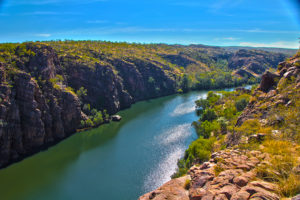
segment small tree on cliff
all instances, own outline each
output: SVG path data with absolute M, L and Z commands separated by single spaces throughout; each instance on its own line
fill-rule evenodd
M 189 81 L 190 83 L 189 78 L 187 74 L 184 74 L 181 84 L 182 91 L 185 93 L 188 92 L 189 88 Z

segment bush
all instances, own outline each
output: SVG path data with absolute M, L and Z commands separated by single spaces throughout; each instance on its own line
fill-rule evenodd
M 235 106 L 238 112 L 239 110 L 239 112 L 243 110 L 244 110 L 244 108 L 248 105 L 248 101 L 244 98 L 243 98 L 239 100 L 235 103 Z
M 82 99 L 84 96 L 87 96 L 87 89 L 83 88 L 85 87 L 80 87 L 79 90 L 76 91 L 76 96 L 77 94 L 78 98 Z
M 186 150 L 184 158 L 186 162 L 185 163 L 185 167 L 191 167 L 194 162 L 196 161 L 200 163 L 205 161 L 209 160 L 211 153 L 213 149 L 213 145 L 215 141 L 215 138 L 206 139 L 200 138 L 191 143 L 191 144 L 187 150 Z

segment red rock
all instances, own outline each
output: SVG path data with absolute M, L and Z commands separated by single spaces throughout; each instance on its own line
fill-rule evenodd
M 218 191 L 217 190 L 217 194 L 222 194 L 226 195 L 227 199 L 230 199 L 232 195 L 238 191 L 238 188 L 234 185 L 227 185 L 225 186 Z
M 151 200 L 149 199 L 158 200 L 168 199 L 171 200 L 189 200 L 188 191 L 184 188 L 185 186 L 186 181 L 188 178 L 188 176 L 184 176 L 179 178 L 173 179 L 163 185 L 156 190 L 143 195 L 143 196 L 140 197 L 139 200 Z
M 234 194 L 233 195 L 231 198 L 231 200 L 248 200 L 250 196 L 250 194 L 248 192 L 244 191 L 240 191 Z
M 233 179 L 233 183 L 240 187 L 242 187 L 248 184 L 249 179 L 243 176 L 238 176 L 240 177 L 236 177 Z
M 275 191 L 278 189 L 276 185 L 268 182 L 262 181 L 253 181 L 248 185 L 252 185 L 253 186 L 262 188 L 266 190 L 274 192 Z

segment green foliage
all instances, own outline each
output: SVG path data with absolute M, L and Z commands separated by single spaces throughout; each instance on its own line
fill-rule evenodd
M 196 161 L 199 163 L 209 160 L 211 153 L 213 149 L 213 145 L 215 141 L 215 138 L 213 137 L 209 139 L 206 139 L 200 138 L 191 143 L 191 144 L 187 150 L 186 150 L 184 158 L 185 160 L 185 166 L 187 167 L 191 167 L 194 162 Z
M 209 103 L 209 105 L 213 105 L 214 104 L 219 100 L 221 96 L 217 94 L 212 91 L 209 91 L 207 95 L 207 100 Z
M 76 91 L 76 95 L 81 99 L 85 96 L 87 96 L 87 89 L 83 88 L 85 87 L 81 87 Z
M 55 84 L 59 82 L 63 82 L 64 79 L 63 79 L 62 75 L 56 75 L 55 78 L 50 78 L 49 81 L 53 84 Z
M 209 107 L 209 101 L 206 99 L 200 99 L 195 101 L 196 105 L 196 111 L 198 116 L 201 115 L 206 108 Z
M 185 184 L 184 182 L 184 187 L 186 190 L 190 190 L 189 189 L 191 185 L 191 183 L 190 179 L 186 179 Z
M 94 125 L 93 121 L 89 118 L 89 120 L 88 118 L 85 122 L 85 126 L 88 127 L 93 127 Z
M 217 119 L 217 117 L 216 112 L 212 109 L 205 109 L 203 114 L 201 118 L 201 121 L 210 121 L 210 122 L 216 119 Z
M 196 130 L 198 136 L 203 136 L 205 138 L 209 138 L 211 136 L 212 132 L 217 132 L 219 130 L 220 126 L 218 122 L 216 121 L 208 121 L 206 120 L 202 122 L 193 122 L 192 124 Z
M 221 118 L 218 118 L 217 122 L 219 123 L 220 127 L 221 133 L 224 133 L 224 135 L 227 131 L 228 121 L 223 117 L 219 117 Z
M 177 92 L 178 93 L 183 93 L 183 90 L 182 89 L 178 89 Z
M 188 92 L 190 88 L 191 82 L 191 78 L 186 74 L 184 74 L 181 82 L 181 88 L 184 93 Z

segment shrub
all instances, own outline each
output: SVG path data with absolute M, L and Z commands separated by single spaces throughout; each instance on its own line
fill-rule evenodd
M 93 118 L 93 122 L 95 125 L 99 125 L 99 124 L 103 123 L 104 119 L 103 121 L 102 113 L 99 111 L 97 112 L 96 113 Z
M 190 179 L 186 179 L 185 183 L 184 184 L 184 188 L 187 190 L 189 190 L 190 186 L 191 182 L 190 184 Z
M 87 89 L 83 88 L 85 87 L 80 87 L 79 90 L 76 91 L 76 95 L 81 99 L 83 97 L 87 95 Z
M 243 110 L 245 110 L 243 109 L 247 106 L 248 102 L 245 98 L 243 98 L 239 100 L 235 103 L 235 106 L 238 112 L 239 110 L 239 112 Z
M 93 122 L 90 118 L 85 121 L 85 125 L 88 127 L 90 127 L 94 126 L 94 123 Z
M 214 171 L 216 176 L 217 176 L 223 171 L 225 170 L 220 166 L 222 165 L 218 164 L 216 166 L 215 164 Z
M 188 168 L 196 161 L 200 163 L 206 161 L 210 158 L 211 153 L 213 149 L 214 141 L 215 143 L 215 138 L 213 137 L 214 138 L 206 139 L 200 138 L 191 143 L 191 144 L 187 150 L 186 150 L 184 158 L 186 162 L 185 163 L 185 167 L 189 167 Z

